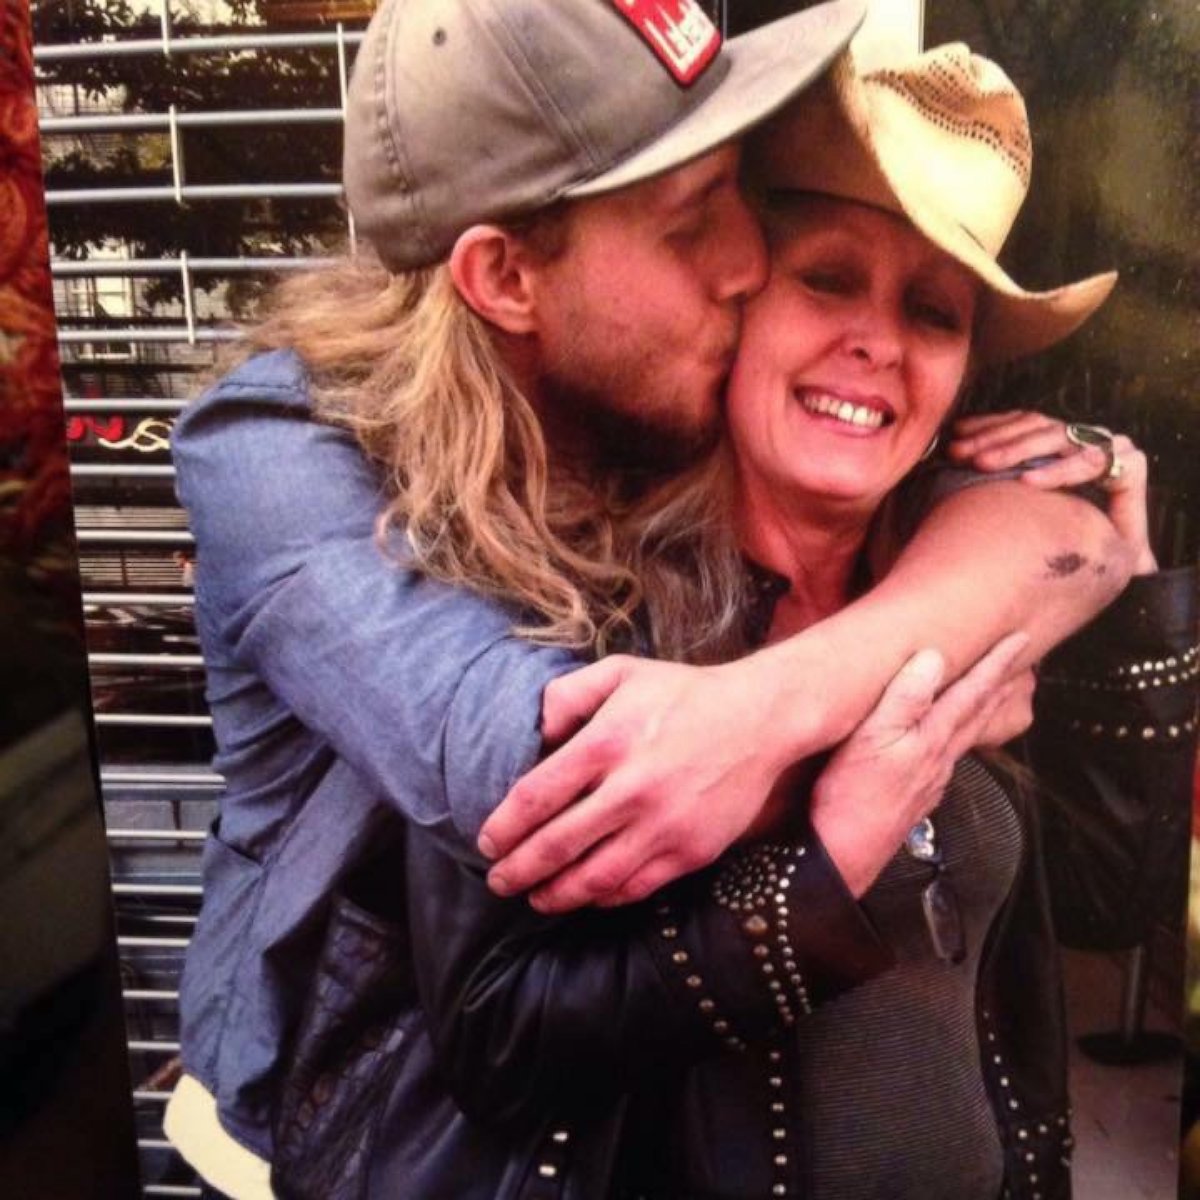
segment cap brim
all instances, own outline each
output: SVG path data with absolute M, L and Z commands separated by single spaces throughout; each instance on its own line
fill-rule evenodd
M 666 132 L 607 171 L 564 190 L 563 197 L 578 198 L 613 191 L 656 176 L 680 166 L 737 137 L 776 112 L 826 70 L 851 39 L 866 15 L 863 0 L 835 0 L 784 18 L 725 42 L 721 55 L 729 61 L 726 75 L 706 98 Z

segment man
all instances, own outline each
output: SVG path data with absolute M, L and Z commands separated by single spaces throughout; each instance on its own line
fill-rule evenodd
M 390 273 L 344 265 L 320 280 L 298 282 L 252 341 L 270 352 L 246 362 L 183 417 L 175 439 L 181 490 L 198 541 L 197 608 L 226 797 L 205 861 L 206 902 L 190 953 L 182 997 L 185 1078 L 168 1109 L 168 1133 L 213 1185 L 234 1197 L 267 1195 L 279 1093 L 336 886 L 377 844 L 397 812 L 457 843 L 475 836 L 509 786 L 598 707 L 594 721 L 519 788 L 487 830 L 483 851 L 502 854 L 549 820 L 493 877 L 499 891 L 549 879 L 534 900 L 546 909 L 632 900 L 713 858 L 751 826 L 787 766 L 839 741 L 864 717 L 886 682 L 921 645 L 936 644 L 957 676 L 1006 630 L 1026 626 L 1037 654 L 1113 595 L 1125 570 L 1110 527 L 1082 503 L 1006 483 L 938 505 L 882 587 L 823 628 L 731 665 L 697 668 L 615 657 L 566 677 L 578 663 L 566 646 L 598 644 L 598 630 L 630 627 L 630 572 L 613 552 L 607 501 L 664 462 L 683 462 L 715 434 L 742 301 L 764 282 L 762 237 L 739 187 L 737 136 L 795 95 L 844 45 L 862 16 L 854 0 L 826 4 L 724 45 L 695 3 L 394 0 L 378 12 L 358 57 L 347 119 L 346 186 L 357 224 Z M 1109 568 L 1047 577 L 1046 558 L 1066 552 Z M 1027 593 L 977 612 L 981 577 L 1007 598 L 1023 563 Z M 357 431 L 374 464 L 340 427 L 312 422 L 314 408 Z M 980 550 L 1002 529 L 1008 553 L 1000 564 Z M 557 646 L 512 636 L 532 623 Z M 390 559 L 374 538 L 380 508 Z M 430 1148 L 429 1170 L 453 1169 Z

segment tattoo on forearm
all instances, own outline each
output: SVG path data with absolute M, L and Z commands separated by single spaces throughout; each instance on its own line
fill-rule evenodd
M 1087 563 L 1086 557 L 1077 553 L 1069 552 L 1051 557 L 1046 560 L 1050 576 L 1056 578 L 1063 578 L 1073 575 L 1083 568 Z

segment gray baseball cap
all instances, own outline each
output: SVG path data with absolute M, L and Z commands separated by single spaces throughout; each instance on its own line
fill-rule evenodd
M 864 0 L 831 0 L 725 42 L 695 0 L 385 0 L 371 22 L 357 57 L 348 96 L 343 181 L 356 225 L 392 271 L 440 262 L 463 231 L 475 224 L 528 215 L 558 200 L 612 191 L 676 168 L 735 137 L 778 110 L 829 65 L 855 32 L 864 17 Z

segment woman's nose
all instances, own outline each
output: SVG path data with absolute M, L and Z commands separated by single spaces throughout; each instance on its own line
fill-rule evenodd
M 846 347 L 851 356 L 875 369 L 887 369 L 898 365 L 903 355 L 903 343 L 899 325 L 894 316 L 877 306 L 865 305 L 854 314 L 845 339 Z

